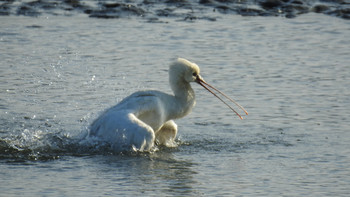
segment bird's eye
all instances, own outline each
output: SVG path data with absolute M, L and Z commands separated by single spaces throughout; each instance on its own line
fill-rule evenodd
M 193 76 L 197 77 L 197 73 L 193 73 Z

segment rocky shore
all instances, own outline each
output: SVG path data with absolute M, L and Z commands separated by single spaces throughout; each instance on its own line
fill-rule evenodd
M 36 17 L 42 15 L 68 15 L 68 16 L 80 14 L 88 15 L 89 17 L 104 18 L 143 17 L 147 18 L 150 21 L 157 21 L 163 17 L 174 17 L 180 20 L 191 20 L 202 19 L 215 21 L 217 18 L 209 13 L 217 12 L 223 14 L 236 14 L 244 16 L 281 16 L 289 18 L 293 18 L 299 15 L 312 12 L 316 13 L 325 14 L 350 20 L 350 0 L 199 0 L 195 1 L 185 0 L 127 0 L 111 1 L 89 0 L 0 0 L 0 15 L 20 15 Z

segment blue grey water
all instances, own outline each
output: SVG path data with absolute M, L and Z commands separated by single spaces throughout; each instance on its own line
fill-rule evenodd
M 350 21 L 318 14 L 306 14 L 293 19 L 278 17 L 248 17 L 221 15 L 216 21 L 200 20 L 189 22 L 166 18 L 158 23 L 150 23 L 141 18 L 129 18 L 108 20 L 89 18 L 85 16 L 41 16 L 37 17 L 7 16 L 0 17 L 0 192 L 0 196 L 223 196 L 349 196 L 350 189 Z M 242 121 L 218 100 L 200 86 L 193 84 L 196 93 L 197 103 L 191 114 L 184 118 L 176 121 L 179 127 L 177 148 L 160 147 L 155 153 L 123 154 L 110 153 L 96 143 L 94 151 L 85 147 L 76 140 L 86 132 L 89 124 L 105 109 L 137 90 L 154 89 L 169 92 L 167 68 L 176 57 L 183 57 L 195 62 L 201 67 L 201 73 L 205 80 L 235 99 L 250 112 Z

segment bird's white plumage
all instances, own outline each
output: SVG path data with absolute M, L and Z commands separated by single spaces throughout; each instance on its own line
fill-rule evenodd
M 115 106 L 107 110 L 91 124 L 89 136 L 95 136 L 111 144 L 112 148 L 117 151 L 126 150 L 133 148 L 142 151 L 147 151 L 151 149 L 155 143 L 171 146 L 177 133 L 177 126 L 173 120 L 180 118 L 190 113 L 195 103 L 195 97 L 194 92 L 189 83 L 194 82 L 199 75 L 199 67 L 195 64 L 179 57 L 177 61 L 170 65 L 169 72 L 169 83 L 174 93 L 173 95 L 157 91 L 142 91 L 136 92 L 127 97 Z
M 242 116 L 237 113 L 234 109 L 214 92 L 217 92 L 238 106 L 248 115 L 248 112 L 240 105 L 220 91 L 204 81 L 199 74 L 200 70 L 196 64 L 182 58 L 179 58 L 169 66 L 169 81 L 173 94 L 169 94 L 158 91 L 142 91 L 136 92 L 127 97 L 115 106 L 107 110 L 98 117 L 91 125 L 88 137 L 96 137 L 110 144 L 115 151 L 131 150 L 146 151 L 151 150 L 155 143 L 168 146 L 173 146 L 177 131 L 177 126 L 173 120 L 183 117 L 190 113 L 195 104 L 195 95 L 190 83 L 195 81 L 202 86 L 225 104 L 242 119 Z

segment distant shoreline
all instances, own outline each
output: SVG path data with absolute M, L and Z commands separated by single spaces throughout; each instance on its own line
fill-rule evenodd
M 204 20 L 215 21 L 218 16 L 211 13 L 229 14 L 247 16 L 280 16 L 289 18 L 293 18 L 299 15 L 312 12 L 334 16 L 349 20 L 350 18 L 350 0 L 322 0 L 318 1 L 302 0 L 201 0 L 194 2 L 187 0 L 166 0 L 162 1 L 152 0 L 148 0 L 132 1 L 124 0 L 116 2 L 83 0 L 35 0 L 31 1 L 5 0 L 0 2 L 0 16 L 18 15 L 34 17 L 45 15 L 57 15 L 72 16 L 82 14 L 90 17 L 107 19 L 116 18 L 142 17 L 155 22 L 161 18 L 168 17 L 175 18 L 186 21 L 199 20 Z

